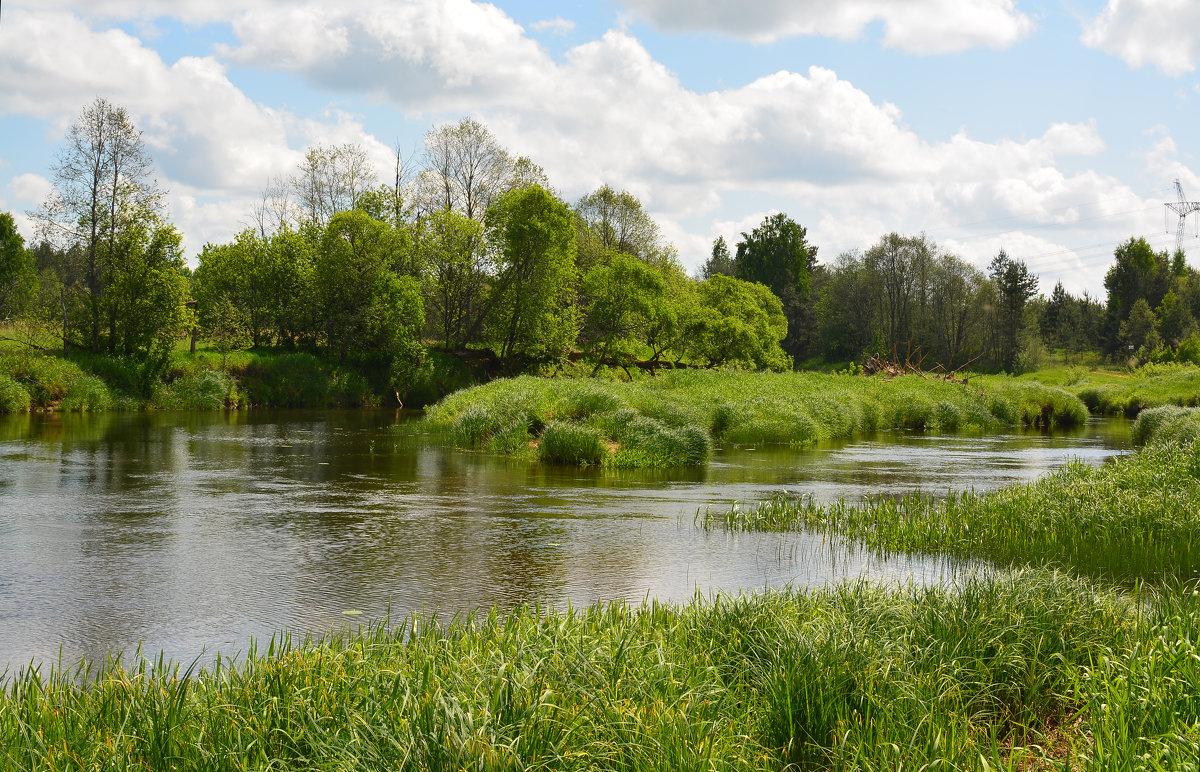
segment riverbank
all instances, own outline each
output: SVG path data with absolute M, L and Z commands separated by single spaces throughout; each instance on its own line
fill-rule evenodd
M 345 408 L 398 406 L 396 392 L 373 383 L 369 372 L 303 352 L 233 352 L 226 356 L 202 348 L 196 355 L 177 350 L 161 369 L 118 357 L 77 354 L 69 358 L 10 345 L 0 348 L 0 414 L 36 411 L 83 412 L 155 409 L 220 410 L 253 407 L 294 408 Z M 409 407 L 420 407 L 475 381 L 470 369 L 455 358 L 431 351 L 401 398 Z
M 1047 427 L 1074 426 L 1087 420 L 1084 403 L 1062 390 L 1031 381 L 998 376 L 977 376 L 964 383 L 912 376 L 893 378 L 807 373 L 751 373 L 731 371 L 675 371 L 630 383 L 581 379 L 524 377 L 500 380 L 453 394 L 427 411 L 429 426 L 459 446 L 554 463 L 611 465 L 616 467 L 695 465 L 707 460 L 712 442 L 736 444 L 777 443 L 803 445 L 880 430 L 903 429 L 981 432 L 1022 425 Z
M 699 518 L 702 526 L 744 530 L 807 530 L 830 534 L 881 552 L 940 554 L 1010 566 L 1059 566 L 1087 576 L 1124 581 L 1194 581 L 1200 578 L 1200 441 L 1193 438 L 1184 445 L 1166 440 L 1180 435 L 1165 431 L 1141 452 L 1094 468 L 1077 462 L 1025 485 L 1017 485 L 987 494 L 955 493 L 941 500 L 925 496 L 872 499 L 857 505 L 819 503 L 787 496 L 747 507 L 736 505 L 726 511 L 709 511 Z M 1175 419 L 1194 430 L 1195 418 L 1189 413 Z M 1149 435 L 1152 430 L 1134 425 L 1134 435 Z
M 776 592 L 673 606 L 617 604 L 557 612 L 528 609 L 439 624 L 425 617 L 302 642 L 278 641 L 200 673 L 158 663 L 109 664 L 92 673 L 92 685 L 80 688 L 73 671 L 11 675 L 0 699 L 0 745 L 5 769 L 169 768 L 510 769 L 713 769 L 772 768 L 893 769 L 948 761 L 955 769 L 1022 768 L 1025 763 L 1122 768 L 1168 769 L 1199 752 L 1200 600 L 1189 592 L 1142 598 L 1140 603 L 1061 573 L 1023 572 L 969 580 L 956 589 L 892 589 L 861 583 L 811 592 Z
M 1135 417 L 1143 410 L 1166 405 L 1185 406 L 1200 406 L 1200 367 L 1188 364 L 1149 364 L 1138 368 L 1118 371 L 1086 368 L 1081 366 L 1065 367 L 1041 371 L 1023 377 L 1044 384 L 1061 388 L 1078 396 L 1093 414 Z

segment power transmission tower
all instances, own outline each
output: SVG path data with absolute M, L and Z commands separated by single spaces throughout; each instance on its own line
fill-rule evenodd
M 1193 213 L 1200 212 L 1200 202 L 1186 200 L 1179 180 L 1177 178 L 1175 185 L 1178 201 L 1164 203 L 1167 209 L 1179 216 L 1176 236 L 1176 251 L 1182 250 L 1183 245 L 1186 221 L 1188 215 Z

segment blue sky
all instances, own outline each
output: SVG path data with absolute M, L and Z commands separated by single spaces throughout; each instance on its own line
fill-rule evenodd
M 28 237 L 33 227 L 22 213 L 36 209 L 51 188 L 53 156 L 67 126 L 85 103 L 100 95 L 128 108 L 147 138 L 189 255 L 240 230 L 271 175 L 289 175 L 310 144 L 356 142 L 369 150 L 384 175 L 396 144 L 418 164 L 423 136 L 434 124 L 470 115 L 484 122 L 507 147 L 542 164 L 559 194 L 571 202 L 603 182 L 638 194 L 689 268 L 701 263 L 718 234 L 733 243 L 771 211 L 784 211 L 805 226 L 825 262 L 846 250 L 865 249 L 887 232 L 926 233 L 943 247 L 984 267 L 1001 246 L 1041 275 L 1043 292 L 1060 279 L 1072 290 L 1102 294 L 1103 273 L 1118 242 L 1138 234 L 1164 250 L 1174 246 L 1174 221 L 1164 224 L 1163 207 L 1179 178 L 1190 198 L 1200 199 L 1200 149 L 1191 144 L 1200 110 L 1200 3 L 1187 0 L 761 0 L 751 5 L 713 0 L 581 0 L 555 3 L 434 0 L 318 2 L 314 0 L 8 0 L 0 13 L 0 208 L 16 212 Z M 1200 266 L 1200 239 L 1192 222 L 1186 242 L 1192 263 Z

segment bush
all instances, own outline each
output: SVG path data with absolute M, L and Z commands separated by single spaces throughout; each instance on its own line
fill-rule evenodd
M 97 376 L 84 374 L 79 376 L 72 381 L 70 387 L 59 405 L 59 409 L 65 412 L 95 412 L 113 409 L 115 402 L 113 395 L 106 383 Z
M 238 408 L 242 396 L 238 393 L 236 381 L 227 373 L 216 370 L 202 370 L 198 372 L 185 374 L 157 389 L 152 400 L 153 406 L 157 408 L 176 409 L 217 410 L 224 408 Z
M 30 411 L 31 406 L 31 399 L 29 393 L 15 379 L 0 373 L 0 413 L 18 413 Z

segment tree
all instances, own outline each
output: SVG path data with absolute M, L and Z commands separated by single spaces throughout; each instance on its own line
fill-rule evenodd
M 1010 259 L 1002 248 L 989 265 L 989 277 L 993 283 L 996 295 L 996 304 L 993 329 L 993 339 L 998 364 L 1008 371 L 1013 372 L 1019 348 L 1019 338 L 1024 320 L 1024 312 L 1027 302 L 1037 294 L 1038 278 L 1031 274 L 1023 261 Z
M 32 256 L 25 247 L 23 238 L 17 230 L 14 219 L 9 212 L 0 212 L 0 325 L 23 312 L 36 287 L 37 279 Z
M 1129 353 L 1132 354 L 1144 348 L 1152 351 L 1160 345 L 1162 341 L 1157 328 L 1157 319 L 1146 298 L 1139 298 L 1134 303 L 1126 320 L 1119 327 L 1119 339 Z
M 924 325 L 924 315 L 930 296 L 928 281 L 936 252 L 936 245 L 924 236 L 901 236 L 895 232 L 884 236 L 864 254 L 864 265 L 872 276 L 876 287 L 878 323 L 880 330 L 878 343 L 885 349 L 884 354 L 903 353 L 919 347 L 921 329 Z
M 765 217 L 762 223 L 749 234 L 743 232 L 736 251 L 735 270 L 736 278 L 753 283 L 761 283 L 772 291 L 781 301 L 788 328 L 788 336 L 783 347 L 794 357 L 802 357 L 809 353 L 814 342 L 815 322 L 813 317 L 812 274 L 816 266 L 817 248 L 806 242 L 806 229 L 782 213 Z
M 1107 293 L 1107 310 L 1103 331 L 1105 347 L 1111 353 L 1117 353 L 1123 342 L 1120 337 L 1120 326 L 1127 318 L 1137 299 L 1145 299 L 1150 308 L 1158 307 L 1169 286 L 1172 269 L 1171 262 L 1166 252 L 1156 253 L 1144 238 L 1131 238 L 1114 251 L 1115 262 L 1106 273 L 1104 283 Z
M 317 258 L 316 276 L 327 351 L 344 361 L 352 355 L 369 354 L 384 357 L 391 357 L 397 347 L 418 336 L 425 323 L 419 301 L 420 294 L 416 279 L 396 275 L 391 266 L 395 259 L 395 252 L 405 247 L 389 224 L 372 219 L 361 211 L 348 211 L 334 215 L 324 233 Z
M 334 215 L 355 208 L 359 197 L 377 184 L 377 178 L 365 149 L 353 142 L 335 146 L 316 145 L 308 150 L 296 176 L 292 177 L 292 187 L 296 192 L 300 208 L 306 221 L 318 228 L 324 228 Z
M 234 305 L 227 296 L 220 296 L 213 301 L 206 311 L 202 325 L 206 337 L 213 341 L 222 358 L 221 363 L 222 370 L 226 367 L 227 359 L 229 353 L 246 349 L 253 343 L 246 315 L 243 310 Z
M 516 356 L 530 359 L 562 359 L 572 346 L 579 331 L 578 311 L 574 304 L 575 266 L 575 236 L 571 213 L 568 207 L 537 184 L 503 194 L 484 216 L 489 236 L 497 251 L 497 274 L 492 288 L 489 309 L 491 338 L 497 345 L 497 354 L 506 363 Z
M 714 242 L 710 258 L 701 268 L 701 279 L 706 280 L 717 274 L 733 277 L 736 271 L 736 267 L 733 257 L 730 253 L 726 242 L 723 236 L 719 236 Z
M 685 322 L 689 344 L 688 353 L 712 367 L 729 366 L 776 370 L 790 369 L 793 363 L 779 344 L 787 336 L 787 322 L 780 299 L 764 285 L 718 275 L 698 285 L 699 301 L 694 308 L 694 315 Z
M 513 186 L 514 161 L 486 127 L 472 118 L 467 117 L 455 124 L 445 124 L 430 130 L 425 137 L 427 171 L 421 178 L 419 188 L 426 212 L 440 210 L 461 212 L 469 219 L 480 221 L 493 201 Z M 531 163 L 526 160 L 525 174 L 532 175 Z
M 483 325 L 489 283 L 487 254 L 484 248 L 483 229 L 479 223 L 451 210 L 438 210 L 423 219 L 418 228 L 415 242 L 427 306 L 427 318 L 432 336 L 439 340 L 446 350 L 460 349 L 478 340 Z
M 645 340 L 648 329 L 667 290 L 666 282 L 657 272 L 633 256 L 611 250 L 607 259 L 592 267 L 582 279 L 583 294 L 587 301 L 582 338 L 583 344 L 596 363 L 594 374 L 617 353 L 632 356 L 634 348 Z
M 871 347 L 877 319 L 876 311 L 877 285 L 874 275 L 866 266 L 861 256 L 855 253 L 842 253 L 836 259 L 820 292 L 814 311 L 817 318 L 819 337 L 824 355 L 831 359 L 857 358 Z
M 939 256 L 931 265 L 929 294 L 930 336 L 936 343 L 934 355 L 949 370 L 965 363 L 970 356 L 964 354 L 970 350 L 973 333 L 983 325 L 978 309 L 985 278 L 978 269 L 955 256 L 946 254 Z
M 78 300 L 78 312 L 71 316 L 71 328 L 76 329 L 93 353 L 101 350 L 102 336 L 113 328 L 116 304 L 105 304 L 105 295 L 116 279 L 113 272 L 119 260 L 118 249 L 131 247 L 136 240 L 126 238 L 127 232 L 150 233 L 161 223 L 162 194 L 152 176 L 152 163 L 139 131 L 133 125 L 125 110 L 100 97 L 84 108 L 69 128 L 53 170 L 54 191 L 37 214 L 44 238 L 59 248 L 59 253 L 80 258 L 60 267 L 59 275 L 64 284 L 64 299 Z M 109 349 L 116 348 L 110 336 Z
M 579 218 L 580 233 L 578 237 L 581 245 L 586 247 L 585 264 L 589 267 L 596 258 L 611 250 L 621 252 L 650 262 L 660 250 L 660 237 L 658 227 L 644 210 L 640 201 L 629 191 L 616 191 L 607 184 L 580 198 L 575 207 L 575 211 Z

